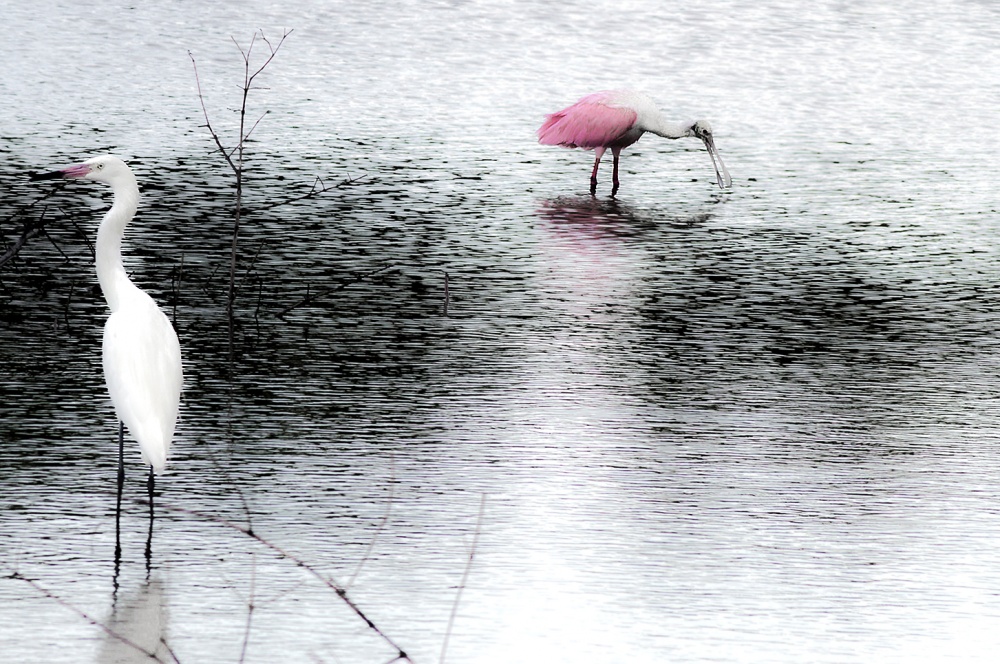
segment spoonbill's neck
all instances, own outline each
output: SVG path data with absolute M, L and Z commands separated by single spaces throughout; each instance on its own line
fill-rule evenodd
M 112 207 L 105 215 L 98 229 L 96 249 L 96 272 L 104 295 L 112 312 L 117 311 L 123 295 L 131 288 L 136 288 L 129 279 L 123 265 L 121 251 L 121 242 L 126 226 L 136 213 L 139 197 L 139 190 L 133 175 L 128 172 L 128 177 L 117 180 L 112 184 L 114 198 Z
M 672 139 L 676 139 L 688 136 L 693 123 L 689 121 L 685 122 L 674 122 L 666 120 L 662 115 L 656 114 L 644 119 L 643 126 L 645 130 L 663 137 Z

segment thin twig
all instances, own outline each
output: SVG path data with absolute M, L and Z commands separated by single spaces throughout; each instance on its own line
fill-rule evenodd
M 72 334 L 70 323 L 69 310 L 72 302 L 72 298 L 74 293 L 76 280 L 72 280 L 70 283 L 70 288 L 69 293 L 67 296 L 66 304 L 64 310 L 64 320 L 66 332 Z
M 251 127 L 243 137 L 243 142 L 247 142 L 254 131 L 261 121 L 270 111 L 266 109 L 257 120 Z
M 174 290 L 172 313 L 172 323 L 176 331 L 177 325 L 177 305 L 179 300 L 181 284 L 182 283 L 184 259 L 184 252 L 182 251 L 180 259 L 180 262 L 175 271 Z
M 24 576 L 17 572 L 14 572 L 4 578 L 24 581 L 46 597 L 75 613 L 93 626 L 98 627 L 111 637 L 159 662 L 163 661 L 156 653 L 146 649 L 92 617 L 46 589 L 35 581 Z M 174 652 L 168 646 L 167 650 L 176 664 L 181 664 Z
M 314 295 L 308 293 L 308 284 L 306 297 L 294 304 L 288 306 L 279 311 L 276 316 L 280 318 L 294 309 L 311 303 L 323 296 L 346 289 L 347 287 L 386 270 L 392 269 L 396 265 L 387 265 L 359 276 L 343 282 L 336 287 L 319 292 Z
M 214 130 L 211 124 L 204 99 L 200 83 L 200 80 L 195 59 L 189 49 L 188 54 L 193 66 L 198 94 L 198 96 L 205 120 L 205 125 L 216 144 L 220 152 L 226 160 L 230 167 L 235 171 L 236 167 L 223 145 L 218 135 Z
M 20 236 L 0 257 L 0 267 L 14 258 L 29 239 L 45 232 L 45 217 L 49 208 L 45 205 L 37 221 L 25 219 Z M 39 198 L 24 206 L 8 219 L 14 219 L 21 215 L 38 203 L 49 198 L 62 187 L 57 187 L 49 190 Z
M 369 618 L 354 601 L 349 598 L 345 589 L 330 577 L 325 576 L 303 560 L 265 539 L 250 529 L 213 515 L 188 509 L 159 503 L 157 508 L 186 514 L 222 525 L 242 533 L 252 538 L 262 545 L 293 562 L 298 566 L 305 570 L 337 594 L 345 604 L 388 644 L 396 650 L 398 654 L 393 661 L 400 660 L 411 661 L 404 651 Z
M 473 539 L 468 558 L 462 578 L 458 588 L 444 637 L 439 663 L 444 664 L 448 643 L 452 630 L 463 591 L 466 585 L 476 551 L 478 541 L 481 531 L 482 522 L 486 503 L 486 495 L 485 492 L 482 496 Z
M 312 198 L 327 192 L 344 187 L 356 184 L 368 177 L 367 174 L 354 178 L 348 178 L 333 185 L 326 185 L 321 178 L 317 177 L 310 191 L 306 194 L 285 199 L 281 201 L 254 208 L 247 208 L 248 213 L 256 213 L 273 209 L 277 207 Z
M 367 561 L 374 548 L 376 541 L 389 520 L 394 500 L 395 472 L 395 463 L 394 454 L 390 454 L 390 461 L 389 494 L 386 510 L 372 537 L 364 554 L 359 561 L 357 566 L 354 572 L 345 584 L 345 589 L 349 589 L 353 584 L 363 566 Z
M 96 257 L 96 251 L 94 245 L 90 239 L 89 235 L 82 229 L 74 218 L 70 218 L 70 220 L 76 230 L 84 240 L 90 252 L 92 260 Z
M 257 284 L 258 286 L 258 297 L 256 307 L 254 313 L 254 318 L 257 336 L 255 344 L 259 343 L 260 337 L 260 322 L 259 317 L 262 301 L 263 279 L 258 278 Z
M 205 295 L 212 297 L 213 301 L 217 298 L 210 289 L 209 286 L 214 280 L 220 268 L 217 264 L 212 270 L 205 281 L 203 283 L 205 284 L 202 289 Z
M 52 245 L 63 257 L 66 262 L 70 262 L 69 256 L 65 253 L 48 232 L 43 226 L 38 226 L 38 232 L 46 237 Z
M 229 474 L 229 467 L 224 465 L 213 457 L 211 462 L 220 476 L 225 477 L 228 485 L 234 489 L 241 502 L 247 525 L 247 530 L 253 535 L 252 511 L 249 508 L 249 504 L 244 493 L 238 484 L 230 479 Z M 232 445 L 234 441 L 229 440 L 229 454 L 233 454 Z
M 15 257 L 28 240 L 38 234 L 38 229 L 33 227 L 30 223 L 26 222 L 20 236 L 8 249 L 0 258 L 0 266 L 2 266 Z
M 165 637 L 161 636 L 160 642 L 170 655 L 176 664 L 180 664 L 179 660 L 177 656 L 174 651 L 166 641 Z
M 270 50 L 270 55 L 254 73 L 248 80 L 248 83 L 252 83 L 255 78 L 264 70 L 275 56 L 287 38 L 295 29 L 289 29 L 284 31 L 281 38 L 276 46 L 272 46 L 271 42 L 265 37 L 263 30 L 259 31 L 262 39 L 268 46 Z M 249 61 L 250 51 L 249 48 L 246 54 L 247 61 Z
M 252 560 L 250 587 L 250 593 L 248 603 L 248 611 L 242 646 L 239 661 L 242 664 L 245 660 L 251 629 L 252 618 L 255 607 L 255 583 L 256 561 L 254 556 Z
M 13 247 L 9 247 L 0 258 L 0 267 L 14 257 L 27 240 L 36 235 L 44 228 L 44 218 L 49 208 L 45 205 L 37 223 L 27 219 L 23 225 L 21 238 L 15 242 Z M 36 199 L 26 204 L 20 206 L 8 217 L 8 221 L 16 219 L 38 204 L 50 198 L 65 187 L 67 182 L 61 181 L 52 186 Z
M 241 291 L 248 278 L 249 278 L 253 268 L 254 267 L 265 244 L 265 242 L 261 241 L 258 248 L 246 269 L 240 282 L 236 287 L 237 292 Z
M 444 294 L 443 315 L 448 317 L 448 310 L 450 298 L 449 289 L 449 275 L 446 270 L 444 273 Z

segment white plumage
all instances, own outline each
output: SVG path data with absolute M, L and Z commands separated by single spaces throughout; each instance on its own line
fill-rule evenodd
M 113 205 L 105 215 L 98 230 L 95 261 L 98 279 L 111 312 L 105 326 L 103 345 L 103 366 L 107 387 L 118 417 L 139 445 L 143 460 L 155 472 L 164 471 L 175 428 L 183 379 L 180 345 L 171 323 L 152 298 L 129 280 L 122 262 L 121 243 L 125 229 L 137 210 L 139 195 L 138 185 L 130 168 L 121 159 L 109 155 L 92 158 L 83 163 L 43 175 L 35 175 L 34 179 L 69 178 L 94 180 L 110 184 L 114 195 Z M 152 473 L 149 492 L 152 498 Z
M 174 432 L 182 383 L 180 346 L 172 325 L 150 296 L 136 288 L 123 301 L 119 309 L 111 314 L 105 325 L 103 343 L 103 367 L 108 390 L 117 415 L 140 446 L 143 461 L 161 473 L 164 469 Z

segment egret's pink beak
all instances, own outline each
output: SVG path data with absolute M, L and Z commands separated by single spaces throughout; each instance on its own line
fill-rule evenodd
M 31 180 L 42 180 L 66 178 L 81 178 L 87 175 L 91 170 L 91 166 L 85 163 L 68 167 L 63 169 L 41 174 L 33 173 L 29 176 Z
M 63 177 L 68 178 L 81 178 L 88 174 L 91 170 L 91 165 L 81 163 L 62 170 Z

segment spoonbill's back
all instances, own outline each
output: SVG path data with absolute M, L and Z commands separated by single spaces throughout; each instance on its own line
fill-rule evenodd
M 594 149 L 596 157 L 591 177 L 591 195 L 596 193 L 598 167 L 603 154 L 609 147 L 613 154 L 613 197 L 619 188 L 618 167 L 621 150 L 637 141 L 647 131 L 671 139 L 693 136 L 702 139 L 713 161 L 719 186 L 724 189 L 731 186 L 731 178 L 715 146 L 711 125 L 705 120 L 691 121 L 676 123 L 665 120 L 651 98 L 641 93 L 630 91 L 604 91 L 587 95 L 569 107 L 548 115 L 537 133 L 540 143 L 575 148 Z

